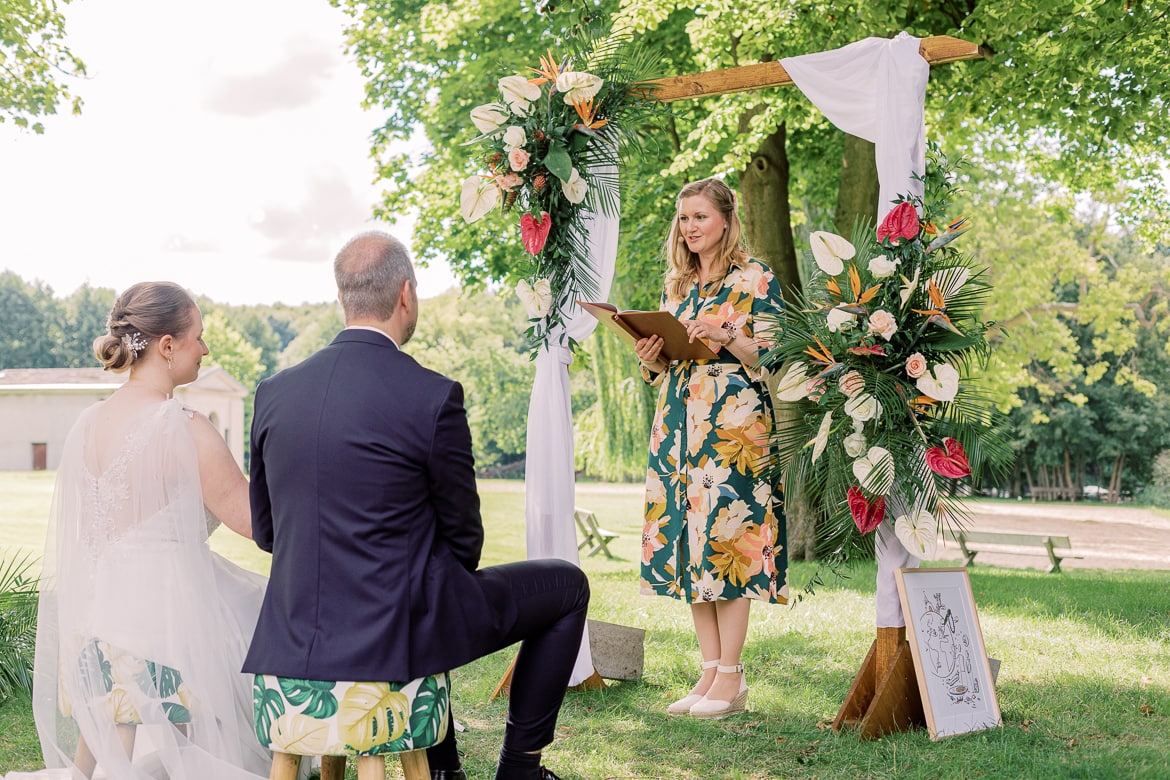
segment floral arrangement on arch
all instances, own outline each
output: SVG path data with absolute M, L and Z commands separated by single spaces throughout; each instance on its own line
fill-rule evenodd
M 639 84 L 651 77 L 658 60 L 634 45 L 632 37 L 620 33 L 601 38 L 592 34 L 565 45 L 571 52 L 559 58 L 550 50 L 527 75 L 509 75 L 498 80 L 499 100 L 473 108 L 470 119 L 481 134 L 467 143 L 478 148 L 478 172 L 463 180 L 460 202 L 462 216 L 469 224 L 493 212 L 515 214 L 521 243 L 530 260 L 521 263 L 517 291 L 530 317 L 529 340 L 534 349 L 547 342 L 563 323 L 566 309 L 577 299 L 597 296 L 597 278 L 588 261 L 586 222 L 589 212 L 616 216 L 619 208 L 617 163 L 628 154 L 641 152 L 640 130 L 663 109 Z
M 970 377 L 985 364 L 990 352 L 981 315 L 990 289 L 983 272 L 951 244 L 970 227 L 967 218 L 943 218 L 957 190 L 953 169 L 934 145 L 929 148 L 923 198 L 902 196 L 877 228 L 859 226 L 851 241 L 828 232 L 810 234 L 811 252 L 819 271 L 807 286 L 800 305 L 787 308 L 782 321 L 784 337 L 763 360 L 781 375 L 775 389 L 779 400 L 799 403 L 797 418 L 778 430 L 779 462 L 788 494 L 805 490 L 828 517 L 818 532 L 820 551 L 832 564 L 845 563 L 887 516 L 906 549 L 922 559 L 934 558 L 938 534 L 944 525 L 963 520 L 959 498 L 985 467 L 999 471 L 1010 462 L 1010 448 L 993 423 L 992 405 Z

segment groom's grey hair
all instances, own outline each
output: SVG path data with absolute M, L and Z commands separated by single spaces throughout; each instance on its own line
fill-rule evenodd
M 339 299 L 347 321 L 370 318 L 383 321 L 389 319 L 396 308 L 404 282 L 415 279 L 412 263 L 406 247 L 391 235 L 376 230 L 357 235 L 348 241 L 338 253 L 334 261 L 334 270 Z

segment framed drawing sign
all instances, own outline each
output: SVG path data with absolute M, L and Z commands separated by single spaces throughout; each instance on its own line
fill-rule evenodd
M 1002 719 L 966 568 L 904 568 L 897 571 L 896 578 L 925 716 L 931 740 L 1002 726 Z

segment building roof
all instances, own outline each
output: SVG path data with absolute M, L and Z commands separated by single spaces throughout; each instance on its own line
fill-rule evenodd
M 36 369 L 0 369 L 0 391 L 24 393 L 40 391 L 65 392 L 84 392 L 114 388 L 124 383 L 128 377 L 128 372 L 115 373 L 99 368 L 40 368 Z M 242 384 L 220 367 L 205 366 L 200 368 L 199 377 L 186 388 L 223 392 L 244 397 L 249 392 Z

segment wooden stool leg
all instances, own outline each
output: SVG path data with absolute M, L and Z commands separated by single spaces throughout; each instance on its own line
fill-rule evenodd
M 270 780 L 295 780 L 300 766 L 300 756 L 278 752 L 273 752 L 273 761 L 270 774 Z
M 346 756 L 321 756 L 321 772 L 320 776 L 321 780 L 344 780 Z
M 385 780 L 385 760 L 383 755 L 366 755 L 357 757 L 357 774 L 358 780 Z M 429 770 L 427 776 L 427 780 L 429 780 Z
M 430 773 L 426 750 L 420 749 L 399 754 L 405 780 L 430 780 Z

